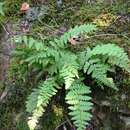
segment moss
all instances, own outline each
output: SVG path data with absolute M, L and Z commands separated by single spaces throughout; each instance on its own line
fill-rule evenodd
M 5 0 L 6 6 L 6 13 L 5 11 L 6 16 L 14 16 L 19 13 L 21 4 L 24 2 L 26 1 L 23 0 Z M 30 3 L 30 0 L 27 0 L 26 2 Z
M 42 120 L 42 130 L 53 130 L 58 126 L 60 125 L 64 118 L 64 114 L 63 111 L 64 111 L 62 107 L 59 105 L 52 105 L 51 111 L 52 109 L 52 111 L 47 113 L 47 114 Z
M 3 3 L 4 1 L 4 5 L 3 9 L 4 15 L 2 16 L 0 16 L 0 22 L 4 22 L 10 20 L 16 21 L 21 17 L 20 13 L 21 15 L 20 8 L 22 3 L 26 1 L 24 0 L 2 0 Z M 27 0 L 26 3 L 27 1 L 30 5 L 31 4 L 31 0 Z
M 104 14 L 100 14 L 94 21 L 94 24 L 95 22 L 97 26 L 98 25 L 100 27 L 107 27 L 111 25 L 117 18 L 118 17 L 110 13 L 102 13 Z

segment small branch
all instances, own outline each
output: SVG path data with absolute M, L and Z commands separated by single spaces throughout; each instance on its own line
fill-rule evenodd
M 60 125 L 55 128 L 55 130 L 58 130 L 58 128 L 65 124 L 66 123 L 67 123 L 75 130 L 77 130 L 75 128 L 71 123 L 67 116 L 65 116 L 66 120 L 67 121 L 62 122 Z
M 77 129 L 72 125 L 72 124 L 68 117 L 66 115 L 65 117 L 70 126 L 75 130 Z
M 83 44 L 83 42 L 89 39 L 101 37 L 104 37 L 107 36 L 105 37 L 110 36 L 121 36 L 128 40 L 129 40 L 129 37 L 125 36 L 130 34 L 130 33 L 124 34 L 111 34 L 107 33 L 105 34 L 97 34 L 92 36 L 88 36 L 81 40 L 80 43 L 81 44 Z
M 58 130 L 58 128 L 68 122 L 66 121 L 63 122 L 58 126 L 54 129 L 57 130 Z
M 52 28 L 54 27 L 47 25 L 49 24 L 43 23 L 42 23 L 45 27 L 51 30 L 53 31 L 51 32 L 56 32 L 63 33 L 65 32 L 57 29 Z
M 10 34 L 7 30 L 5 26 L 1 23 L 1 25 L 4 30 L 7 34 L 7 35 L 11 35 Z
M 88 39 L 89 39 L 97 37 L 110 36 L 122 36 L 122 34 L 99 34 L 97 35 L 92 36 L 85 38 Z

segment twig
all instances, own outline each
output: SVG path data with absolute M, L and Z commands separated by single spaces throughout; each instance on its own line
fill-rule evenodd
M 44 40 L 44 39 L 41 33 L 37 33 L 37 34 L 40 38 L 40 39 Z
M 76 130 L 76 129 L 71 123 L 67 116 L 65 116 L 66 120 L 67 121 L 65 121 L 55 128 L 55 130 L 58 130 L 59 127 L 68 122 L 68 124 L 74 129 L 72 130 Z
M 83 39 L 84 40 L 80 42 L 84 42 L 86 40 L 91 39 L 97 37 L 110 36 L 121 36 L 127 39 L 129 38 L 123 35 L 129 35 L 130 33 L 124 34 L 113 34 L 107 33 L 105 34 L 98 34 L 91 36 L 87 36 L 87 37 Z
M 66 126 L 64 124 L 63 129 L 63 130 L 67 130 Z
M 85 39 L 90 39 L 96 37 L 109 36 L 122 36 L 124 34 L 111 34 L 107 33 L 109 34 L 100 34 L 88 37 Z
M 9 35 L 10 35 L 10 34 L 6 28 L 2 23 L 0 23 L 5 32 Z
M 65 121 L 60 124 L 60 125 L 55 128 L 55 130 L 59 130 L 57 129 L 68 121 Z
M 47 25 L 48 24 L 43 23 L 44 26 L 47 26 L 45 27 L 53 31 L 54 33 L 56 31 L 60 33 L 64 33 L 64 31 L 61 31 L 57 29 L 55 29 L 51 26 Z
M 70 126 L 75 130 L 76 130 L 74 126 L 72 124 L 67 116 L 65 116 L 66 119 Z

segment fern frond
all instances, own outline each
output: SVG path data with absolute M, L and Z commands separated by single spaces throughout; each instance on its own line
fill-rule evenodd
M 85 53 L 85 51 L 81 53 L 80 53 L 79 57 L 82 57 L 80 56 L 84 55 L 84 60 L 79 60 L 80 64 L 84 67 L 83 68 L 85 74 L 87 71 L 88 76 L 90 73 L 92 76 L 92 78 L 96 79 L 96 81 L 114 89 L 117 90 L 117 88 L 114 83 L 113 79 L 109 77 L 107 77 L 107 72 L 111 71 L 111 68 L 116 65 L 128 71 L 130 71 L 130 62 L 127 55 L 122 48 L 119 47 L 114 44 L 107 44 L 103 45 L 98 45 L 92 49 L 88 48 L 87 49 Z
M 88 67 L 87 67 L 87 63 L 89 59 L 91 58 L 92 54 L 91 54 L 91 49 L 88 46 L 87 49 L 81 52 L 80 52 L 77 54 L 77 57 L 78 57 L 78 63 L 80 64 L 80 69 L 82 69 L 82 68 L 84 69 L 84 73 L 88 69 L 89 65 L 88 65 Z M 86 64 L 86 65 L 85 65 Z M 85 66 L 86 66 L 86 67 Z
M 49 48 L 47 46 L 47 48 L 41 51 L 35 51 L 32 55 L 25 59 L 25 61 L 29 63 L 30 64 L 38 63 L 39 64 L 43 64 L 41 65 L 46 66 L 44 64 L 47 62 L 53 62 L 55 60 L 59 59 L 59 55 L 58 51 L 54 50 L 55 49 Z
M 33 116 L 29 117 L 29 119 L 28 123 L 31 130 L 33 130 L 35 128 L 39 118 L 41 117 L 45 110 L 45 108 L 49 102 L 49 101 L 53 95 L 55 95 L 57 92 L 57 90 L 59 87 L 56 83 L 54 78 L 50 78 L 45 81 L 41 83 L 40 84 L 38 88 L 36 89 L 34 89 L 34 90 L 28 98 L 27 102 L 26 103 L 26 111 L 33 114 L 31 115 Z
M 78 74 L 78 70 L 77 66 L 75 67 L 76 66 L 64 65 L 60 72 L 60 77 L 64 77 L 63 78 L 65 81 L 65 88 L 67 89 L 71 86 L 75 79 L 75 78 L 79 78 Z
M 28 117 L 28 119 L 27 123 L 29 127 L 30 130 L 34 130 L 36 127 L 38 123 L 39 118 L 41 117 L 44 112 L 44 110 L 42 106 L 41 106 L 37 108 L 36 108 L 33 112 L 32 116 Z
M 93 70 L 92 74 L 92 78 L 96 79 L 97 82 L 102 83 L 102 84 L 112 88 L 116 90 L 118 90 L 118 88 L 116 87 L 114 82 L 112 78 L 108 78 L 107 76 L 107 72 L 111 69 L 110 68 L 108 65 L 104 64 L 96 64 L 94 69 Z
M 59 62 L 58 60 L 59 65 L 59 69 L 60 77 L 64 79 L 65 83 L 65 88 L 68 89 L 71 85 L 75 79 L 75 78 L 79 78 L 78 75 L 79 64 L 78 64 L 77 60 L 77 56 L 72 53 L 66 51 L 65 53 L 61 53 L 61 56 Z
M 106 66 L 100 63 L 100 59 L 96 58 L 95 59 L 91 59 L 85 62 L 85 64 L 84 64 L 84 73 L 86 73 L 87 72 L 87 74 L 89 74 L 94 71 L 93 70 L 97 69 L 98 68 L 99 69 L 99 68 L 102 69 L 102 68 L 99 67 L 103 67 L 103 69 L 104 71 L 108 69 L 108 66 L 107 65 Z M 105 72 L 104 72 L 105 73 Z
M 27 47 L 31 49 L 34 49 L 38 51 L 40 50 L 44 50 L 45 46 L 44 42 L 41 40 L 34 39 L 33 37 L 24 35 L 25 36 L 16 36 L 12 39 L 17 43 L 21 43 L 19 44 L 24 43 L 26 46 Z
M 130 61 L 127 54 L 124 52 L 123 48 L 121 48 L 114 44 L 107 44 L 103 45 L 98 45 L 92 49 L 91 54 L 94 56 L 99 55 L 106 56 L 108 59 L 108 63 L 110 63 L 112 65 L 116 65 L 124 69 L 125 69 L 125 70 L 130 72 Z
M 90 91 L 89 87 L 84 85 L 85 84 L 80 83 L 76 83 L 76 81 L 69 89 L 69 91 L 67 95 L 66 96 L 66 102 L 70 105 L 69 108 L 72 111 L 68 114 L 72 117 L 72 121 L 73 120 L 75 125 L 77 128 L 77 130 L 83 130 L 85 129 L 87 124 L 88 124 L 87 122 L 91 120 L 92 114 L 91 116 L 90 110 L 92 109 L 92 105 L 94 105 L 90 102 L 91 98 L 91 97 L 87 95 L 90 94 L 91 91 Z
M 107 76 L 107 72 L 110 71 L 110 66 L 108 64 L 102 63 L 101 64 L 101 60 L 97 58 L 90 60 L 85 63 L 84 67 L 84 71 L 86 74 L 86 71 L 88 75 L 91 74 L 92 74 L 92 78 L 96 79 L 96 81 L 103 84 L 116 90 L 118 90 L 114 83 L 112 78 L 108 78 Z
M 66 45 L 70 38 L 74 37 L 75 36 L 79 36 L 81 34 L 86 33 L 90 33 L 96 30 L 96 28 L 97 30 L 96 25 L 92 24 L 88 24 L 86 25 L 85 23 L 84 25 L 76 26 L 75 27 L 70 29 L 68 32 L 64 33 L 63 37 L 62 35 L 60 39 L 55 39 L 54 41 L 58 46 L 62 48 Z M 51 43 L 51 44 L 55 45 L 52 43 Z

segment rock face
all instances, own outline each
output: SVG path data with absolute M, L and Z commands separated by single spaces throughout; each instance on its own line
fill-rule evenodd
M 6 74 L 9 66 L 11 54 L 12 50 L 14 50 L 15 46 L 12 42 L 11 44 L 10 36 L 13 34 L 11 33 L 13 29 L 12 28 L 11 24 L 10 23 L 6 23 L 8 24 L 4 26 L 4 24 L 2 28 L 4 29 L 1 30 L 0 41 L 1 41 L 0 44 L 0 81 L 4 84 L 6 80 Z

